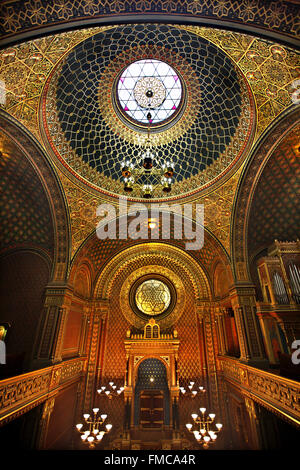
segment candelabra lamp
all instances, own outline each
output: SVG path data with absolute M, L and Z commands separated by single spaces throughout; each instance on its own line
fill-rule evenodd
M 90 449 L 96 448 L 94 447 L 101 442 L 105 434 L 109 432 L 112 428 L 112 424 L 104 424 L 107 418 L 107 414 L 99 414 L 99 408 L 93 408 L 93 415 L 88 414 L 84 414 L 83 417 L 88 429 L 83 430 L 84 424 L 81 423 L 76 425 L 77 430 L 81 434 L 81 438 L 84 443 L 88 445 Z
M 114 397 L 119 396 L 123 393 L 124 389 L 124 387 L 122 386 L 118 388 L 116 384 L 112 381 L 110 382 L 109 382 L 108 386 L 101 386 L 97 391 L 98 394 L 100 395 L 104 395 L 111 399 Z
M 221 430 L 223 426 L 221 423 L 215 423 L 215 414 L 211 413 L 212 414 L 206 414 L 206 408 L 200 408 L 200 415 L 196 414 L 191 415 L 195 424 L 187 423 L 186 427 L 189 432 L 194 434 L 194 436 L 198 443 L 203 446 L 204 449 L 207 449 L 211 444 L 215 443 L 218 434 Z
M 121 170 L 124 187 L 124 191 L 127 193 L 131 193 L 135 188 L 139 190 L 143 198 L 148 199 L 152 198 L 155 190 L 159 187 L 165 193 L 170 193 L 174 182 L 174 163 L 169 157 L 165 160 L 158 156 L 157 152 L 152 146 L 150 138 L 150 127 L 148 127 L 148 136 L 144 147 L 134 161 L 127 157 L 121 164 Z
M 181 386 L 179 388 L 182 395 L 185 396 L 194 398 L 197 396 L 204 394 L 206 391 L 203 386 L 196 386 L 195 383 L 196 382 L 190 381 L 188 386 L 187 387 Z

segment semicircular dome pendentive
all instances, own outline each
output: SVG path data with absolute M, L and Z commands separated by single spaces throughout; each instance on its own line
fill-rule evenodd
M 155 63 L 166 63 L 180 80 L 180 100 L 174 101 L 176 111 L 165 114 L 156 112 L 156 116 L 165 116 L 167 119 L 158 119 L 150 126 L 152 142 L 161 161 L 171 157 L 175 165 L 175 181 L 170 199 L 194 193 L 211 185 L 234 168 L 248 145 L 253 132 L 253 109 L 252 96 L 246 80 L 238 68 L 223 51 L 208 41 L 181 27 L 151 24 L 112 27 L 83 41 L 58 63 L 48 80 L 44 90 L 43 123 L 48 142 L 61 163 L 78 179 L 95 189 L 111 195 L 125 194 L 121 180 L 121 163 L 128 157 L 134 160 L 138 156 L 147 137 L 147 128 L 127 114 L 124 102 L 120 104 L 118 93 L 122 74 L 131 64 L 148 59 Z M 168 88 L 163 97 L 157 100 L 157 109 L 163 108 L 166 96 L 170 96 Z M 132 86 L 138 89 L 137 81 L 141 89 L 142 79 L 148 75 L 142 71 Z M 154 198 L 165 198 L 164 194 L 158 189 Z M 139 194 L 135 191 L 132 198 L 140 198 Z M 164 81 L 156 72 L 156 80 Z

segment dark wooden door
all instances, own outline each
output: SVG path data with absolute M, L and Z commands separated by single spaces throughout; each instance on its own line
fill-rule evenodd
M 140 425 L 144 428 L 162 428 L 164 421 L 164 395 L 162 391 L 153 390 L 147 391 L 141 391 L 140 398 Z

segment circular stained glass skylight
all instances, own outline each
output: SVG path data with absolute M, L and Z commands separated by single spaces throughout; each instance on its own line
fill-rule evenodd
M 160 314 L 166 310 L 170 304 L 171 298 L 171 294 L 169 289 L 167 285 L 159 280 L 151 279 L 144 282 L 136 289 L 135 298 L 136 304 L 140 311 L 141 311 L 147 315 L 154 316 Z
M 117 84 L 117 93 L 120 106 L 126 116 L 136 121 L 145 125 L 162 123 L 178 113 L 182 99 L 182 86 L 180 78 L 175 70 L 166 63 L 159 60 L 151 59 L 143 59 L 135 62 L 129 65 L 122 73 Z

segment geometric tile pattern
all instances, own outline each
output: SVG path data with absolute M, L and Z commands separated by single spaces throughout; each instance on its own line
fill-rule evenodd
M 176 70 L 176 60 L 187 62 L 189 68 L 180 70 L 189 94 L 189 82 L 191 76 L 195 76 L 199 82 L 198 95 L 192 99 L 196 105 L 194 123 L 176 133 L 171 141 L 165 142 L 164 129 L 160 132 L 158 145 L 156 149 L 159 162 L 171 156 L 175 166 L 176 179 L 173 194 L 182 194 L 181 182 L 189 180 L 190 189 L 195 189 L 220 175 L 237 160 L 249 138 L 252 121 L 250 116 L 248 90 L 240 73 L 236 70 L 233 62 L 219 49 L 205 39 L 184 30 L 170 26 L 148 24 L 142 25 L 120 26 L 88 38 L 77 46 L 67 55 L 51 77 L 48 92 L 51 98 L 46 100 L 46 112 L 43 119 L 46 126 L 47 137 L 60 160 L 66 167 L 66 162 L 75 176 L 77 174 L 89 181 L 92 174 L 92 184 L 109 191 L 124 194 L 111 180 L 119 182 L 121 173 L 121 162 L 129 157 L 135 161 L 140 149 L 140 143 L 132 143 L 130 139 L 131 127 L 124 138 L 121 130 L 124 126 L 117 113 L 112 123 L 108 122 L 100 104 L 116 93 L 114 82 L 118 76 L 118 69 L 110 73 L 111 64 L 118 63 L 120 57 L 133 51 L 136 60 L 150 54 L 155 56 L 159 53 L 163 61 L 165 51 L 171 50 Z M 211 166 L 212 170 L 210 177 L 203 172 Z M 188 104 L 183 113 L 192 113 Z M 57 136 L 55 129 L 61 129 L 63 135 Z M 114 104 L 112 107 L 110 115 L 114 116 Z M 180 53 L 180 60 L 176 58 Z M 159 194 L 155 197 L 163 197 Z
M 260 177 L 255 191 L 251 208 L 248 229 L 248 250 L 250 258 L 265 249 L 277 239 L 280 241 L 295 240 L 299 237 L 300 217 L 299 194 L 300 170 L 299 160 L 300 154 L 300 126 L 291 132 L 278 146 L 270 157 Z
M 83 256 L 88 257 L 94 267 L 94 272 L 99 272 L 108 261 L 119 252 L 131 246 L 146 242 L 149 240 L 133 240 L 128 238 L 124 240 L 116 239 L 110 239 L 100 240 L 94 235 L 91 239 L 87 241 L 83 248 L 77 254 L 78 260 Z M 216 257 L 225 261 L 224 253 L 215 241 L 213 241 L 207 233 L 205 233 L 204 246 L 199 250 L 193 250 L 188 252 L 195 260 L 209 272 L 210 272 Z M 185 239 L 179 240 L 174 239 L 173 225 L 172 223 L 170 231 L 171 235 L 170 239 L 161 239 L 157 241 L 175 246 L 184 250 L 185 252 Z
M 204 0 L 200 1 L 180 0 L 175 1 L 165 0 L 154 0 L 150 2 L 135 0 L 128 2 L 121 0 L 104 0 L 100 2 L 93 0 L 71 0 L 67 2 L 60 0 L 49 2 L 45 0 L 35 1 L 10 0 L 2 2 L 0 13 L 0 35 L 9 36 L 13 33 L 38 29 L 69 21 L 74 23 L 80 19 L 84 22 L 91 19 L 107 17 L 109 22 L 115 15 L 118 20 L 121 13 L 126 23 L 126 15 L 136 15 L 137 19 L 140 14 L 159 13 L 167 22 L 170 14 L 177 16 L 179 21 L 182 15 L 191 15 L 195 18 L 213 19 L 215 22 L 219 22 L 222 28 L 222 21 L 228 28 L 228 22 L 233 22 L 236 27 L 243 27 L 244 23 L 249 26 L 282 33 L 292 36 L 298 36 L 299 31 L 297 2 L 286 1 L 276 2 L 253 0 L 246 0 L 239 2 L 235 0 L 222 1 L 218 0 Z
M 290 105 L 291 84 L 298 75 L 297 66 L 299 60 L 295 51 L 287 47 L 279 46 L 285 50 L 283 54 L 275 48 L 274 42 L 259 39 L 249 35 L 203 27 L 176 26 L 194 33 L 206 39 L 225 51 L 232 61 L 236 62 L 243 74 L 247 76 L 254 94 L 258 110 L 258 136 L 276 116 Z M 110 26 L 77 30 L 41 38 L 0 50 L 0 80 L 4 80 L 6 87 L 6 102 L 3 108 L 40 139 L 38 124 L 38 106 L 42 90 L 47 76 L 61 57 L 82 41 L 98 32 L 111 29 Z M 72 230 L 72 255 L 95 227 L 97 222 L 95 214 L 97 205 L 102 200 L 87 188 L 73 185 L 61 172 L 60 176 L 70 207 L 70 214 Z M 202 197 L 200 202 L 205 204 L 205 224 L 217 237 L 229 253 L 230 219 L 234 194 L 239 174 L 235 173 L 228 182 L 206 196 Z M 17 12 L 9 5 L 9 12 L 5 6 L 2 17 L 6 19 L 6 26 L 11 25 L 14 31 L 16 23 L 9 23 Z M 283 8 L 275 23 L 279 27 L 287 12 Z M 266 18 L 271 22 L 277 8 L 273 5 Z M 217 9 L 225 17 L 229 10 L 220 5 Z M 276 68 L 281 74 L 271 73 Z M 233 12 L 237 11 L 238 5 L 235 5 Z M 292 15 L 288 22 L 297 17 Z M 247 56 L 248 51 L 255 51 L 254 56 L 251 52 Z
M 216 29 L 212 32 L 209 28 L 197 27 L 187 27 L 203 37 L 208 39 L 220 47 L 224 48 L 229 56 L 232 57 L 242 72 L 246 77 L 250 85 L 255 98 L 257 109 L 257 138 L 282 110 L 291 105 L 291 98 L 292 94 L 295 90 L 293 83 L 299 76 L 299 53 L 295 50 L 282 46 L 270 41 L 265 41 L 251 36 L 234 34 L 224 35 L 224 31 Z
M 49 204 L 47 199 L 40 179 L 26 158 L 13 144 L 7 152 L 3 152 L 0 163 L 1 169 L 1 177 L 0 186 L 2 195 L 1 198 L 1 216 L 2 222 L 0 238 L 1 250 L 18 246 L 32 246 L 41 247 L 47 251 L 50 256 L 53 256 L 54 237 L 53 232 L 53 224 Z
M 120 304 L 120 294 L 121 288 L 131 272 L 142 266 L 147 266 L 152 263 L 148 258 L 136 257 L 132 261 L 127 268 L 119 272 L 110 291 L 110 304 L 107 331 L 105 355 L 103 370 L 104 376 L 110 375 L 117 379 L 123 377 L 123 373 L 126 365 L 124 344 L 125 334 L 128 328 L 132 328 L 132 325 L 123 316 Z M 180 345 L 178 363 L 179 370 L 183 377 L 194 377 L 200 372 L 199 353 L 199 348 L 196 324 L 194 289 L 185 271 L 173 262 L 169 267 L 180 276 L 189 295 L 186 295 L 186 305 L 176 325 L 180 341 Z M 166 261 L 162 256 L 160 264 L 165 265 Z M 158 264 L 157 258 L 154 257 L 154 264 Z

